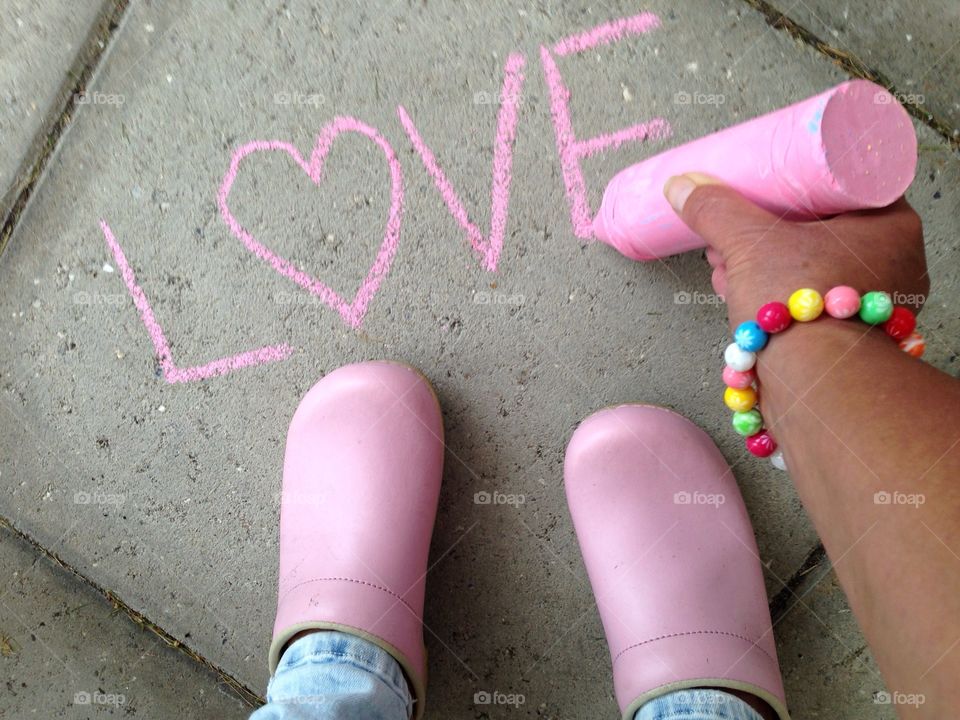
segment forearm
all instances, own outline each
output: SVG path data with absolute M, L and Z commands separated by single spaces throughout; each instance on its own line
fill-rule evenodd
M 960 674 L 960 382 L 902 353 L 882 332 L 859 323 L 822 318 L 806 326 L 795 326 L 774 338 L 758 358 L 762 413 L 785 452 L 790 474 L 836 568 L 850 602 L 892 690 L 925 695 L 929 701 L 918 709 L 900 706 L 900 714 L 944 717 L 955 710 L 934 705 L 960 702 L 954 681 Z

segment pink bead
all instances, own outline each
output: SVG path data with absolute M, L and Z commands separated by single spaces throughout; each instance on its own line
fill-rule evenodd
M 777 333 L 786 329 L 792 323 L 792 319 L 789 309 L 786 304 L 779 302 L 771 302 L 764 305 L 758 310 L 756 318 L 757 322 L 763 330 L 769 333 Z
M 722 373 L 723 382 L 729 387 L 737 389 L 744 389 L 752 385 L 756 378 L 755 370 L 751 369 L 746 371 L 738 371 L 729 366 L 725 366 Z
M 764 458 L 770 456 L 776 449 L 777 445 L 771 434 L 766 429 L 745 438 L 745 443 L 748 450 L 753 456 Z
M 828 291 L 824 299 L 825 312 L 832 317 L 839 319 L 846 319 L 851 317 L 859 311 L 860 305 L 860 295 L 854 288 L 847 286 L 837 286 Z

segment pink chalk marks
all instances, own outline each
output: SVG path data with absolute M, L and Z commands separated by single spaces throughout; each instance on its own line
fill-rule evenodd
M 100 225 L 107 244 L 111 251 L 124 281 L 152 341 L 165 380 L 169 383 L 178 383 L 189 382 L 222 375 L 241 368 L 283 360 L 293 354 L 293 348 L 286 344 L 263 347 L 236 355 L 219 359 L 201 366 L 181 368 L 174 363 L 170 346 L 141 287 L 137 284 L 135 275 L 106 221 L 101 220 Z
M 321 129 L 308 160 L 292 144 L 278 140 L 249 142 L 235 150 L 217 195 L 220 214 L 234 236 L 255 256 L 337 312 L 347 326 L 360 328 L 370 304 L 391 267 L 399 242 L 404 204 L 403 176 L 400 163 L 390 143 L 374 128 L 352 117 L 337 117 Z M 384 154 L 391 176 L 390 203 L 382 241 L 366 274 L 352 298 L 341 296 L 329 285 L 265 245 L 238 221 L 229 206 L 229 196 L 243 163 L 260 152 L 284 152 L 318 188 L 322 180 L 326 159 L 335 140 L 346 132 L 356 133 L 374 142 Z M 579 53 L 632 36 L 645 34 L 661 26 L 658 16 L 646 13 L 614 21 L 560 40 L 549 48 L 541 46 L 541 60 L 551 99 L 550 107 L 574 232 L 581 239 L 593 238 L 592 218 L 580 163 L 583 159 L 630 142 L 669 137 L 671 130 L 665 119 L 657 118 L 606 134 L 583 140 L 577 138 L 570 118 L 570 95 L 554 59 Z M 524 79 L 525 57 L 513 52 L 505 62 L 495 136 L 491 176 L 491 221 L 487 235 L 471 220 L 460 197 L 403 106 L 396 106 L 400 123 L 433 180 L 450 214 L 464 231 L 484 270 L 497 271 L 506 231 L 514 151 Z M 180 368 L 175 365 L 167 339 L 107 223 L 101 220 L 101 228 L 152 341 L 166 381 L 176 384 L 221 375 L 240 368 L 283 360 L 294 351 L 286 344 L 264 347 L 195 367 Z
M 575 234 L 582 239 L 593 239 L 593 219 L 587 198 L 586 186 L 581 166 L 581 160 L 611 148 L 616 148 L 626 143 L 670 137 L 671 127 L 665 119 L 657 118 L 614 132 L 579 141 L 573 129 L 569 106 L 571 94 L 564 82 L 553 55 L 565 56 L 583 52 L 604 44 L 608 44 L 630 36 L 641 35 L 660 27 L 660 19 L 652 13 L 642 13 L 635 16 L 603 24 L 590 30 L 569 36 L 555 43 L 551 49 L 541 46 L 541 60 L 551 99 L 551 113 L 555 130 L 556 142 L 570 210 L 571 220 Z
M 661 23 L 658 16 L 648 11 L 637 15 L 605 23 L 586 31 L 569 36 L 555 43 L 552 49 L 554 54 L 562 56 L 583 52 L 603 44 L 608 44 L 632 35 L 639 35 L 644 34 L 660 27 Z
M 398 105 L 397 112 L 400 121 L 427 170 L 432 177 L 450 213 L 465 231 L 472 247 L 479 257 L 484 268 L 490 272 L 496 271 L 505 235 L 510 193 L 513 153 L 519 116 L 518 109 L 524 82 L 523 69 L 526 61 L 522 54 L 510 54 L 506 60 L 502 88 L 499 98 L 501 103 L 498 115 L 492 166 L 491 201 L 491 218 L 489 235 L 486 239 L 479 228 L 469 219 L 466 209 L 430 149 L 426 144 L 404 107 Z
M 315 296 L 338 313 L 350 327 L 357 328 L 361 325 L 369 304 L 390 268 L 399 242 L 403 207 L 403 180 L 401 166 L 391 146 L 378 131 L 358 120 L 348 117 L 337 117 L 322 129 L 308 162 L 292 144 L 280 141 L 254 141 L 241 146 L 235 152 L 218 194 L 218 202 L 221 215 L 233 234 L 255 255 L 275 270 Z M 343 297 L 321 280 L 312 276 L 258 241 L 234 216 L 228 205 L 228 198 L 243 160 L 256 152 L 279 151 L 288 154 L 316 185 L 320 186 L 325 160 L 335 139 L 343 132 L 355 132 L 372 140 L 384 153 L 391 174 L 391 201 L 383 239 L 375 258 L 354 296 L 349 299 Z
M 223 218 L 233 234 L 255 255 L 269 264 L 275 270 L 313 294 L 339 313 L 343 320 L 354 329 L 360 326 L 370 302 L 390 268 L 399 241 L 403 204 L 403 184 L 401 167 L 391 146 L 375 129 L 353 118 L 337 117 L 320 131 L 309 161 L 305 160 L 293 145 L 280 141 L 255 141 L 242 146 L 235 152 L 218 194 L 218 204 Z M 243 160 L 251 154 L 264 151 L 281 151 L 287 153 L 316 185 L 320 185 L 325 160 L 335 139 L 343 132 L 356 132 L 372 140 L 384 153 L 391 173 L 391 201 L 383 241 L 367 274 L 354 296 L 349 300 L 342 297 L 320 280 L 313 277 L 258 241 L 233 216 L 227 201 Z M 270 346 L 220 359 L 201 366 L 181 368 L 174 363 L 170 346 L 161 327 L 121 248 L 106 221 L 101 221 L 101 229 L 153 344 L 165 379 L 169 383 L 189 382 L 222 375 L 242 368 L 284 360 L 294 352 L 288 344 Z

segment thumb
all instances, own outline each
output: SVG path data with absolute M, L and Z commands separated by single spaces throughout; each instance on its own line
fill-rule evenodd
M 719 252 L 724 261 L 728 262 L 738 249 L 751 247 L 778 224 L 785 222 L 779 217 L 761 208 L 718 179 L 705 174 L 693 172 L 671 177 L 664 186 L 664 193 L 669 203 L 688 227 Z

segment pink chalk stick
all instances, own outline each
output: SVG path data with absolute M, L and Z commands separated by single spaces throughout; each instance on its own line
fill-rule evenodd
M 757 204 L 790 220 L 807 220 L 849 211 L 887 206 L 902 195 L 914 178 L 917 156 L 917 140 L 908 113 L 887 90 L 867 80 L 852 80 L 798 103 L 672 149 L 619 172 L 608 185 L 592 228 L 595 237 L 635 260 L 649 260 L 697 248 L 706 244 L 678 218 L 663 196 L 662 189 L 669 177 L 687 172 L 703 172 L 725 181 Z

